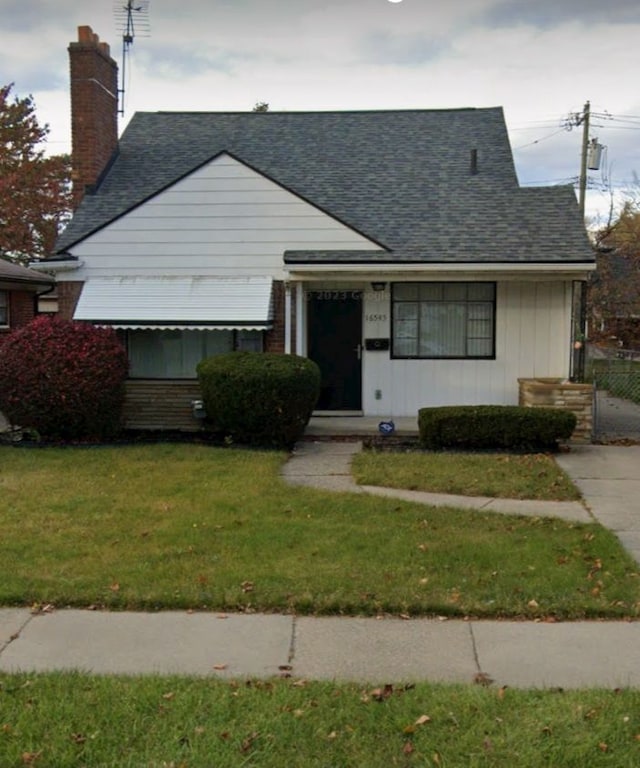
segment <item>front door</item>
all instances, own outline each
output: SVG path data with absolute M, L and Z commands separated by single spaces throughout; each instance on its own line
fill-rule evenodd
M 316 410 L 360 411 L 362 405 L 361 390 L 362 376 L 361 372 L 362 316 L 362 293 L 358 291 L 326 291 L 307 291 L 308 357 L 316 362 L 320 368 L 322 376 L 321 393 Z

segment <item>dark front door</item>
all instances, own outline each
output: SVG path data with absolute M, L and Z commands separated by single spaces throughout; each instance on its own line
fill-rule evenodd
M 360 410 L 362 405 L 361 394 L 362 295 L 360 291 L 311 291 L 307 293 L 308 357 L 319 365 L 322 375 L 322 381 L 320 398 L 316 406 L 316 410 Z

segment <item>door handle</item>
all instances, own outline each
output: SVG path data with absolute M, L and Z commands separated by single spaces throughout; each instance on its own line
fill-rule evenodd
M 361 361 L 362 355 L 362 346 L 359 342 L 354 349 L 355 353 L 356 351 L 357 359 Z

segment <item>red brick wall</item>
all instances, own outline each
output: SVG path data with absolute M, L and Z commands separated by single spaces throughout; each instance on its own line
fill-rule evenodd
M 4 335 L 15 329 L 20 328 L 28 324 L 36 316 L 36 293 L 25 291 L 8 291 L 8 309 L 9 327 L 5 328 L 0 328 L 0 335 Z
M 265 351 L 269 352 L 284 353 L 285 349 L 285 289 L 284 282 L 274 280 L 273 287 L 274 317 L 273 328 L 265 333 Z M 296 312 L 296 290 L 300 291 L 304 290 L 301 285 L 293 285 L 291 292 L 291 352 L 295 354 L 296 336 L 296 325 L 297 321 Z
M 118 72 L 116 62 L 111 58 L 109 46 L 98 39 L 89 26 L 78 27 L 78 42 L 71 42 L 68 49 L 69 55 L 71 88 L 72 138 L 72 169 L 74 208 L 78 205 L 88 185 L 94 185 L 117 149 Z
M 67 282 L 57 282 L 58 306 L 58 316 L 63 319 L 71 320 L 77 304 L 84 283 L 79 281 L 71 281 Z

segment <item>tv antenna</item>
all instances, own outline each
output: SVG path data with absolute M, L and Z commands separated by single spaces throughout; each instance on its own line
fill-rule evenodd
M 118 114 L 124 115 L 124 104 L 126 68 L 126 64 L 130 49 L 136 35 L 147 37 L 150 35 L 150 26 L 148 16 L 149 0 L 114 0 L 114 13 L 118 31 L 122 33 L 122 63 L 121 86 L 118 90 L 119 102 Z

